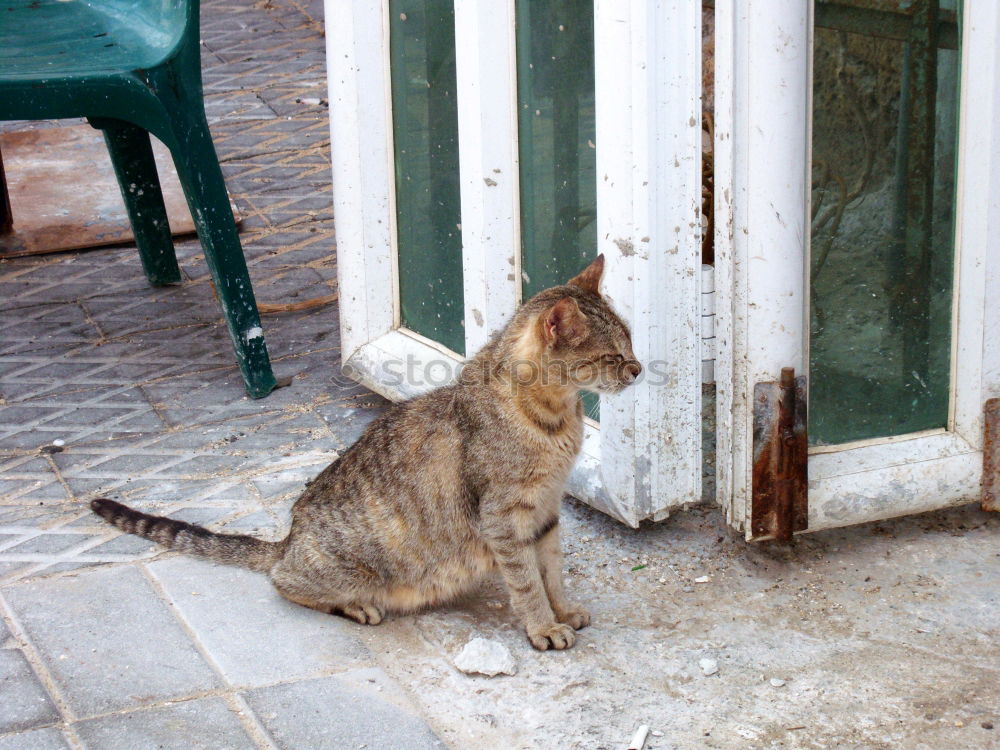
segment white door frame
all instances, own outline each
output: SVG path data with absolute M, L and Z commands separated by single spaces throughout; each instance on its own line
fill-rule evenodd
M 701 500 L 700 322 L 701 274 L 701 5 L 700 0 L 595 0 L 598 245 L 607 258 L 604 291 L 633 328 L 634 350 L 650 376 L 618 396 L 601 397 L 601 425 L 587 421 L 583 453 L 570 480 L 570 493 L 633 527 L 645 518 L 663 519 L 671 509 Z M 401 326 L 399 315 L 387 0 L 326 0 L 328 72 L 343 360 L 353 378 L 390 399 L 408 398 L 440 382 L 414 382 L 400 377 L 401 361 L 443 361 L 458 368 L 461 356 Z M 514 0 L 455 0 L 456 49 L 466 348 L 471 355 L 506 323 L 519 301 L 521 287 Z
M 752 395 L 755 382 L 777 379 L 783 365 L 806 373 L 808 338 L 808 261 L 807 188 L 810 105 L 811 4 L 795 0 L 719 0 L 716 4 L 716 212 L 717 358 L 719 455 L 716 491 L 731 524 L 749 532 L 752 450 Z M 1000 390 L 1000 321 L 995 304 L 987 309 L 986 290 L 1000 291 L 1000 251 L 996 239 L 1000 223 L 1000 125 L 1000 101 L 994 91 L 999 73 L 1000 10 L 995 3 L 967 2 L 964 18 L 959 132 L 952 405 L 947 429 L 809 450 L 809 531 L 920 512 L 976 500 L 980 493 L 983 401 Z

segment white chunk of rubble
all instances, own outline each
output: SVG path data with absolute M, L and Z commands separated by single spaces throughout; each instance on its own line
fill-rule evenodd
M 718 664 L 715 659 L 707 658 L 703 658 L 698 662 L 704 676 L 710 676 L 718 672 Z
M 489 676 L 500 674 L 514 675 L 517 671 L 517 666 L 511 653 L 503 644 L 497 641 L 478 637 L 469 641 L 455 659 L 453 664 L 461 671 L 467 674 L 483 674 Z
M 774 687 L 783 687 L 787 682 L 783 679 L 775 677 L 770 679 L 770 684 Z

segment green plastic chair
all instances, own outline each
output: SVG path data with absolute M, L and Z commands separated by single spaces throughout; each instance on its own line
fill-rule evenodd
M 0 10 L 0 120 L 30 120 L 85 117 L 96 128 L 102 129 L 129 216 L 146 276 L 154 286 L 181 282 L 149 138 L 150 132 L 170 148 L 229 329 L 249 396 L 265 397 L 276 385 L 262 332 L 259 315 L 224 182 L 204 112 L 201 81 L 198 0 L 8 0 Z

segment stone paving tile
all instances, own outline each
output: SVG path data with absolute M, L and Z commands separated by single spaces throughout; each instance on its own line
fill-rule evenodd
M 446 747 L 427 725 L 410 707 L 393 682 L 380 669 L 360 669 L 340 675 L 256 689 L 245 694 L 247 700 L 282 750 L 305 748 L 337 750 L 344 748 L 379 747 L 412 750 L 441 750 Z
M 49 527 L 75 515 L 82 513 L 87 509 L 82 504 L 74 502 L 46 504 L 42 503 L 25 505 L 0 505 L 0 526 L 17 525 L 26 525 L 41 529 Z
M 70 750 L 71 746 L 67 742 L 62 732 L 55 728 L 50 727 L 0 736 L 0 750 Z
M 36 676 L 24 655 L 19 649 L 0 650 L 0 734 L 15 731 L 27 729 L 60 721 L 59 713 Z M 0 635 L 0 644 L 5 639 Z
M 141 750 L 147 748 L 159 750 L 239 750 L 256 747 L 239 720 L 221 698 L 211 697 L 122 714 L 115 714 L 77 723 L 74 728 L 87 747 L 96 750 Z
M 147 566 L 230 683 L 244 687 L 298 679 L 372 663 L 370 655 L 358 636 L 361 627 L 335 616 L 318 612 L 287 601 L 277 593 L 265 575 L 184 557 L 155 561 Z
M 27 541 L 5 549 L 4 554 L 16 555 L 21 554 L 58 555 L 88 542 L 88 536 L 81 534 L 71 534 L 49 533 L 36 536 Z
M 167 514 L 169 517 L 210 528 L 218 521 L 224 517 L 228 516 L 232 513 L 232 509 L 225 507 L 207 507 L 187 506 Z
M 249 534 L 266 538 L 280 538 L 284 532 L 284 527 L 278 525 L 273 517 L 267 511 L 259 511 L 232 520 L 222 524 L 222 530 L 228 533 L 236 533 Z
M 9 586 L 2 592 L 40 654 L 71 708 L 82 717 L 144 705 L 220 687 L 218 679 L 196 650 L 187 635 L 138 569 L 129 566 L 86 570 L 74 576 L 37 580 L 28 585 Z
M 67 703 L 84 721 L 74 727 L 87 748 L 168 746 L 179 737 L 190 747 L 253 747 L 225 699 L 212 697 L 131 711 L 222 685 L 176 618 L 189 622 L 227 678 L 248 688 L 307 677 L 306 689 L 287 684 L 255 690 L 281 747 L 342 747 L 337 738 L 387 747 L 437 747 L 430 732 L 380 674 L 370 679 L 355 668 L 371 664 L 360 626 L 290 604 L 277 595 L 263 576 L 174 556 L 146 540 L 119 534 L 88 512 L 88 498 L 104 493 L 147 511 L 276 539 L 287 529 L 289 507 L 304 485 L 355 438 L 385 402 L 348 382 L 332 379 L 340 358 L 337 306 L 264 317 L 263 324 L 276 375 L 294 375 L 293 384 L 260 401 L 246 399 L 199 242 L 190 236 L 174 242 L 185 283 L 159 289 L 147 285 L 134 246 L 0 261 L 0 540 L 0 594 L 20 621 Z M 268 0 L 254 4 L 205 0 L 201 14 L 206 111 L 230 190 L 243 215 L 241 238 L 259 301 L 283 304 L 337 292 L 327 108 L 310 100 L 326 98 L 321 0 Z M 4 735 L 0 726 L 0 750 L 69 747 L 60 728 L 51 727 Z M 376 713 L 353 716 L 323 745 L 330 698 L 376 706 Z M 165 604 L 138 566 L 145 565 L 176 602 Z M 48 457 L 37 452 L 59 438 L 65 450 Z M 0 645 L 16 645 L 0 621 Z M 272 716 L 289 699 L 288 716 Z
M 0 581 L 11 580 L 20 577 L 24 570 L 30 567 L 30 563 L 22 562 L 0 561 Z
M 371 394 L 364 400 L 374 406 L 356 408 L 339 406 L 339 404 L 328 404 L 317 407 L 317 410 L 333 431 L 334 429 L 346 448 L 359 438 L 370 422 L 380 414 L 386 402 L 379 396 Z
M 129 534 L 123 534 L 110 541 L 89 549 L 88 553 L 92 555 L 101 556 L 109 554 L 143 557 L 160 549 L 155 542 Z

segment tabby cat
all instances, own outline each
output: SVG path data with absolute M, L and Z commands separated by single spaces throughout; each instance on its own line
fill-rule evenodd
M 189 554 L 268 573 L 277 591 L 293 602 L 374 625 L 388 612 L 407 612 L 449 601 L 498 568 L 531 644 L 539 650 L 569 648 L 575 643 L 575 630 L 589 625 L 589 613 L 568 601 L 563 590 L 559 536 L 559 510 L 565 482 L 581 446 L 583 422 L 579 390 L 618 392 L 634 381 L 642 370 L 632 351 L 629 329 L 598 291 L 605 261 L 602 255 L 567 284 L 542 291 L 522 305 L 506 327 L 464 367 L 457 383 L 393 406 L 372 422 L 359 440 L 312 481 L 293 507 L 290 534 L 278 543 L 241 535 L 217 534 L 185 522 L 143 514 L 106 498 L 92 501 L 92 510 L 117 527 Z

